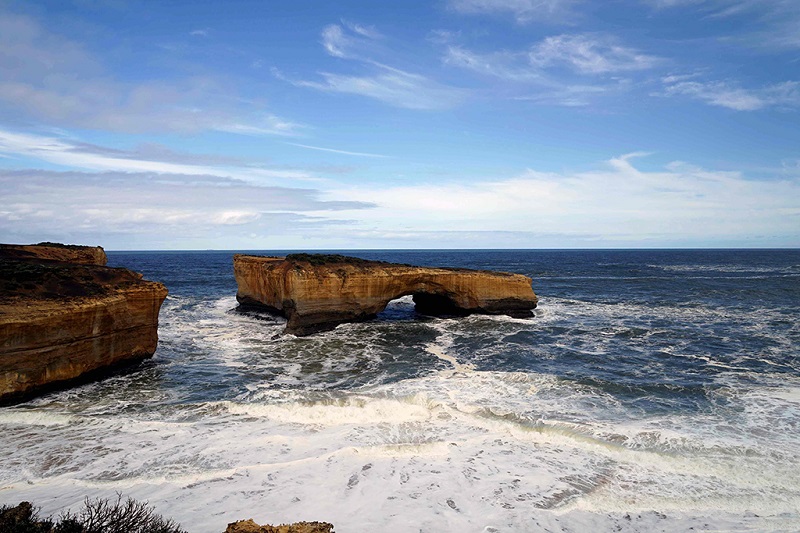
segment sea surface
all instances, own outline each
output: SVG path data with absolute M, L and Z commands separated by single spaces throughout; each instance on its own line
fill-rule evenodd
M 341 326 L 332 331 L 304 338 L 281 334 L 284 320 L 263 313 L 237 312 L 231 252 L 111 252 L 109 265 L 127 267 L 166 284 L 170 293 L 161 310 L 159 346 L 154 358 L 123 374 L 0 410 L 0 505 L 32 500 L 47 515 L 79 507 L 85 497 L 113 497 L 117 492 L 146 501 L 193 533 L 221 533 L 233 520 L 251 518 L 263 524 L 318 519 L 334 523 L 338 532 L 739 531 L 800 531 L 800 250 L 514 251 L 350 251 L 348 255 L 410 264 L 501 270 L 529 275 L 540 301 L 533 319 L 492 317 L 436 318 L 415 315 L 410 297 L 395 300 L 375 321 Z

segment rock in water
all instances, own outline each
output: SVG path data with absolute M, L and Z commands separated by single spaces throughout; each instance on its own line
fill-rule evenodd
M 160 308 L 168 290 L 160 283 L 143 280 L 141 275 L 126 269 L 105 267 L 106 258 L 102 248 L 45 244 L 29 246 L 0 245 L 0 404 L 24 399 L 44 390 L 78 379 L 92 377 L 119 366 L 150 357 L 156 351 L 158 316 Z
M 286 332 L 301 336 L 332 329 L 338 324 L 374 318 L 391 300 L 412 294 L 418 312 L 431 315 L 503 314 L 515 317 L 530 317 L 538 300 L 531 287 L 531 278 L 520 274 L 462 269 L 419 267 L 366 260 L 336 255 L 295 254 L 284 257 L 268 257 L 237 254 L 234 258 L 234 273 L 238 286 L 237 299 L 241 305 L 262 307 L 288 318 Z
M 236 522 L 229 524 L 225 533 L 334 533 L 332 524 L 324 522 L 299 522 L 292 524 L 275 526 L 267 525 L 260 526 L 251 519 Z

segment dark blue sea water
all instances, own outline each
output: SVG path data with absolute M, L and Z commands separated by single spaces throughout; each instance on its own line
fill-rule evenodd
M 281 335 L 283 320 L 263 313 L 237 311 L 231 252 L 110 252 L 109 266 L 125 266 L 166 284 L 171 292 L 160 313 L 160 346 L 154 358 L 127 374 L 0 410 L 0 502 L 31 498 L 52 512 L 80 502 L 84 496 L 122 492 L 147 499 L 194 531 L 221 531 L 231 519 L 254 517 L 259 521 L 330 520 L 342 531 L 477 531 L 686 530 L 799 531 L 800 522 L 800 250 L 426 251 L 350 251 L 348 255 L 401 263 L 510 271 L 530 276 L 540 301 L 533 319 L 499 317 L 435 318 L 416 315 L 409 297 L 395 301 L 373 322 L 343 325 L 328 333 L 303 338 Z

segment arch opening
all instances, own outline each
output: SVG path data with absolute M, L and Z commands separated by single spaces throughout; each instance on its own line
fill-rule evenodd
M 415 305 L 410 294 L 404 294 L 394 298 L 387 303 L 383 310 L 376 314 L 376 319 L 386 321 L 404 321 L 413 320 L 416 316 Z
M 416 312 L 423 315 L 434 316 L 464 316 L 470 313 L 457 305 L 447 294 L 424 292 L 415 292 L 413 295 L 413 301 L 415 305 Z

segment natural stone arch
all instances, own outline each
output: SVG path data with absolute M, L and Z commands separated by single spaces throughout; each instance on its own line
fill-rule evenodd
M 284 258 L 252 256 L 236 254 L 234 258 L 234 271 L 238 286 L 237 299 L 241 304 L 262 307 L 288 318 L 286 332 L 302 335 L 331 329 L 340 323 L 368 320 L 384 310 L 390 301 L 411 294 L 420 313 L 466 315 L 471 313 L 504 314 L 519 317 L 532 316 L 531 309 L 536 307 L 537 299 L 531 288 L 531 279 L 519 274 L 461 269 L 416 267 L 344 257 L 300 254 Z

